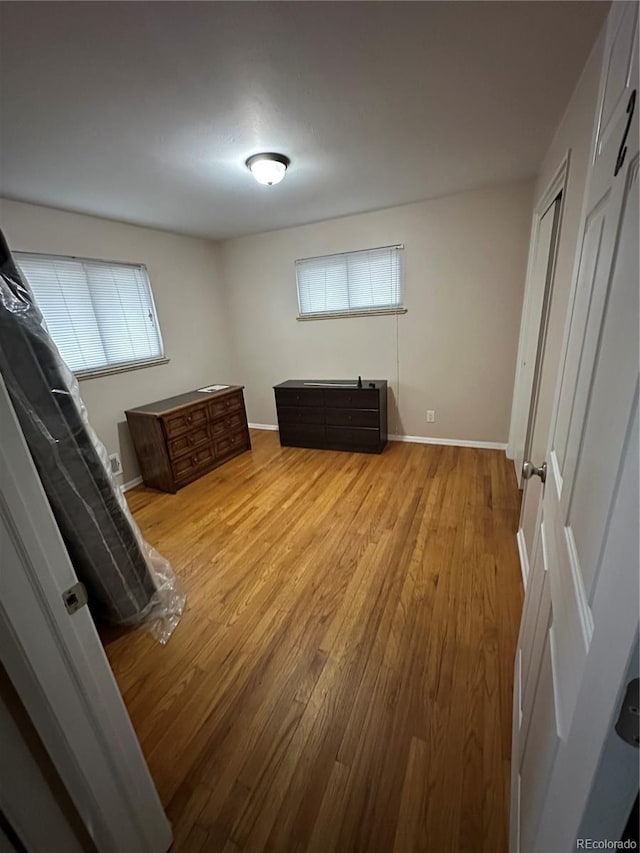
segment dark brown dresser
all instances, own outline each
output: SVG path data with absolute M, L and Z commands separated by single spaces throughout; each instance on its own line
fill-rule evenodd
M 362 387 L 358 387 L 357 380 L 289 380 L 274 387 L 281 445 L 325 449 L 381 453 L 387 442 L 387 380 L 363 380 Z
M 211 392 L 193 391 L 132 409 L 125 412 L 145 485 L 172 493 L 235 456 L 251 448 L 243 396 L 242 386 L 228 386 L 222 390 Z

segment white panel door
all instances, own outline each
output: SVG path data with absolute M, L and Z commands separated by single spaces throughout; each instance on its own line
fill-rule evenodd
M 62 593 L 76 583 L 77 579 L 12 406 L 4 381 L 0 375 L 0 602 L 0 660 L 99 853 L 164 853 L 171 845 L 171 830 L 88 608 L 83 607 L 70 615 L 63 602 Z M 73 850 L 72 846 L 58 847 L 53 837 L 47 852 Z M 38 851 L 33 832 L 25 841 L 31 850 Z M 5 770 L 0 756 L 0 776 Z
M 553 414 L 550 420 L 545 457 L 531 460 L 538 466 L 547 461 L 547 478 L 541 491 L 538 536 L 525 602 L 515 672 L 512 774 L 511 851 L 548 853 L 575 850 L 577 835 L 605 745 L 617 717 L 624 681 L 638 633 L 638 516 L 638 361 L 639 272 L 638 265 L 638 122 L 634 104 L 638 73 L 638 6 L 634 3 L 615 3 L 610 11 L 584 213 L 584 225 L 565 348 Z M 593 815 L 604 836 L 617 841 L 622 830 L 604 811 Z M 638 790 L 628 790 L 629 809 Z M 598 801 L 588 804 L 597 811 Z

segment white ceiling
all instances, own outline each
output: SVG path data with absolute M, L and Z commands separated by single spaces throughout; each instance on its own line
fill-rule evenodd
M 438 196 L 534 174 L 606 14 L 608 4 L 596 2 L 405 2 L 192 3 L 188 2 L 0 3 L 1 134 L 0 195 L 175 231 L 219 238 L 284 227 Z M 248 155 L 270 149 L 288 155 L 293 162 L 283 183 L 273 189 L 257 185 L 243 164 Z

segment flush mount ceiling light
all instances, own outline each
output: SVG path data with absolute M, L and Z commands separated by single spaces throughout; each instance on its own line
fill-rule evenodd
M 280 183 L 283 179 L 290 162 L 289 158 L 281 154 L 275 153 L 260 153 L 247 158 L 246 165 L 251 172 L 254 178 L 261 184 L 271 186 Z

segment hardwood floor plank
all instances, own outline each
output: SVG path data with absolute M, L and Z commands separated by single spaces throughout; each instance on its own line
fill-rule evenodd
M 174 846 L 180 849 L 190 850 L 204 849 L 197 846 L 207 841 L 207 833 L 204 828 L 196 825 L 199 816 L 210 794 L 210 790 L 204 785 L 197 783 L 185 788 L 182 797 L 167 807 L 167 814 L 172 824 L 174 839 Z
M 307 846 L 307 853 L 331 853 L 336 850 L 340 826 L 340 819 L 345 807 L 345 798 L 350 770 L 347 766 L 335 760 L 332 768 L 319 809 Z
M 171 496 L 140 487 L 126 495 L 145 536 L 171 560 L 189 598 L 186 613 L 166 648 L 141 631 L 111 637 L 106 650 L 174 830 L 174 853 L 297 853 L 506 852 L 512 675 L 522 595 L 515 535 L 520 501 L 511 463 L 498 451 L 391 443 L 381 456 L 281 448 L 276 433 L 252 432 L 253 449 Z
M 483 600 L 485 571 L 492 568 L 486 565 L 474 548 L 479 541 L 478 530 L 479 524 L 471 519 L 465 524 L 465 533 L 469 534 L 466 562 L 470 588 L 468 602 L 464 617 L 466 623 L 463 635 L 463 653 L 457 665 L 458 669 L 469 672 L 464 693 L 464 713 L 463 728 L 460 734 L 463 738 L 461 806 L 458 850 L 462 853 L 478 853 L 478 839 L 483 838 L 483 801 L 478 795 L 478 785 L 483 773 L 484 728 L 491 723 L 485 719 L 484 684 L 484 662 L 481 645 L 476 641 L 482 634 L 484 625 Z
M 404 782 L 402 790 L 401 802 L 393 848 L 394 853 L 418 853 L 418 851 L 427 851 L 424 828 L 425 824 L 426 784 L 428 776 L 429 754 L 428 746 L 423 740 L 413 737 L 411 741 Z
M 183 843 L 176 841 L 186 853 L 206 853 L 212 849 L 210 844 L 209 833 L 198 825 L 194 825 Z

